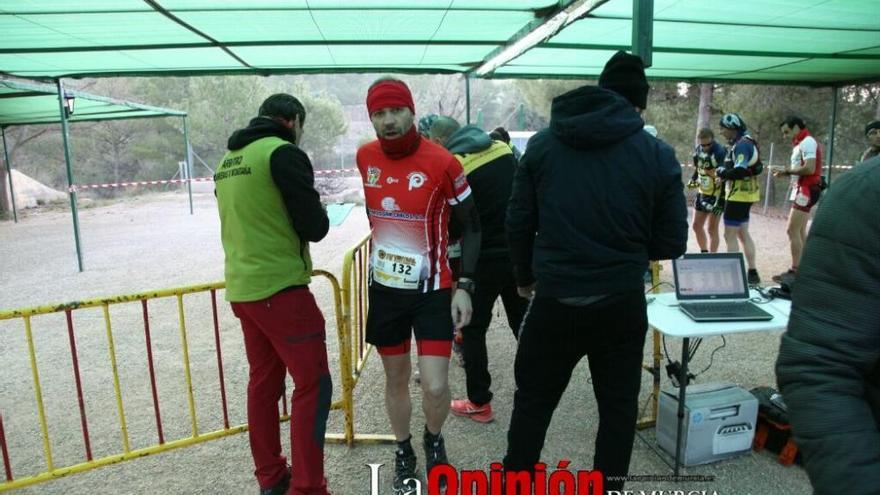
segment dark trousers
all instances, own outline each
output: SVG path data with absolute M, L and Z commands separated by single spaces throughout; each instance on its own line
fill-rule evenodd
M 532 470 L 540 458 L 551 417 L 570 379 L 573 369 L 583 356 L 587 355 L 599 416 L 599 424 L 592 467 L 606 475 L 605 490 L 622 490 L 623 481 L 608 482 L 607 476 L 627 476 L 637 420 L 643 350 L 647 326 L 645 296 L 639 291 L 613 296 L 594 304 L 582 307 L 565 305 L 552 298 L 535 298 L 528 309 L 519 341 L 515 364 L 516 389 L 504 465 L 507 470 Z
M 515 339 L 528 303 L 526 299 L 519 297 L 509 259 L 481 259 L 475 276 L 476 290 L 472 301 L 473 313 L 470 324 L 462 329 L 462 347 L 468 399 L 475 404 L 482 405 L 491 401 L 493 396 L 491 390 L 491 376 L 489 372 L 486 341 L 486 333 L 492 318 L 492 312 L 496 299 L 501 296 L 509 324 Z

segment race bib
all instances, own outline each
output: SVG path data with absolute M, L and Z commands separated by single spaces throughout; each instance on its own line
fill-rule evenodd
M 706 175 L 701 175 L 699 178 L 701 187 L 704 189 L 708 189 L 712 187 L 713 181 L 713 180 L 710 176 Z
M 800 193 L 800 188 L 796 185 L 798 184 L 792 184 L 790 187 L 790 192 L 789 201 L 791 201 L 796 202 Z
M 421 276 L 421 270 L 423 262 L 423 256 L 416 254 L 388 248 L 380 245 L 373 246 L 371 265 L 373 276 L 373 280 L 387 287 L 403 289 L 418 289 Z
M 810 201 L 810 197 L 802 192 L 800 187 L 793 189 L 792 199 L 791 199 L 795 204 L 799 206 L 804 207 L 808 206 Z

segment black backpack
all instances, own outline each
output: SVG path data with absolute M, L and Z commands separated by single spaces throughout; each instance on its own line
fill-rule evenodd
M 744 135 L 743 138 L 747 140 L 753 144 L 758 154 L 758 160 L 754 164 L 749 166 L 748 168 L 751 176 L 756 176 L 760 175 L 763 171 L 764 166 L 762 161 L 760 157 L 760 151 L 758 143 L 755 139 L 748 135 Z

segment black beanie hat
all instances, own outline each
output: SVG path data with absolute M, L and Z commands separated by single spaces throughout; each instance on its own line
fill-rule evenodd
M 623 51 L 618 51 L 607 62 L 599 78 L 599 86 L 617 93 L 625 97 L 635 106 L 645 109 L 647 104 L 647 98 L 649 87 L 645 74 L 643 62 L 640 57 L 628 54 Z
M 876 121 L 869 122 L 865 127 L 865 135 L 867 135 L 871 130 L 876 129 L 880 129 L 880 120 L 874 120 Z

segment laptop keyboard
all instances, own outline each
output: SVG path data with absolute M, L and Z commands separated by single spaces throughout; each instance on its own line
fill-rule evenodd
M 680 307 L 688 311 L 695 316 L 734 316 L 738 317 L 743 316 L 757 316 L 766 315 L 766 312 L 749 302 L 714 302 L 710 303 L 680 303 Z

